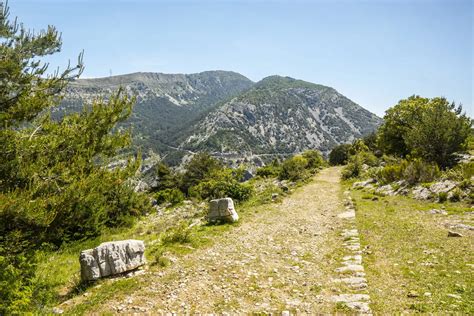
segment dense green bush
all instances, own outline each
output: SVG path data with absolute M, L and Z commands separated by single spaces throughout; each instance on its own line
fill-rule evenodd
M 243 201 L 249 199 L 253 193 L 253 186 L 248 183 L 243 183 L 239 180 L 242 180 L 243 170 L 234 170 L 225 168 L 214 172 L 208 178 L 189 189 L 189 195 L 196 198 L 205 199 L 212 199 L 228 197 L 232 198 L 238 201 Z
M 169 203 L 172 205 L 176 205 L 184 201 L 184 195 L 179 189 L 175 188 L 169 188 L 157 192 L 154 196 L 158 204 Z
M 256 176 L 259 176 L 265 178 L 278 177 L 278 176 L 280 172 L 281 171 L 279 166 L 277 167 L 276 167 L 273 165 L 268 165 L 261 167 L 256 170 Z
M 342 178 L 345 179 L 356 178 L 362 175 L 366 167 L 374 167 L 378 165 L 379 161 L 376 156 L 372 153 L 368 151 L 361 151 L 354 155 L 349 157 L 349 161 L 345 168 L 343 169 L 342 174 Z
M 279 177 L 280 180 L 287 180 L 296 181 L 304 179 L 308 176 L 307 168 L 308 166 L 308 159 L 307 159 L 301 155 L 296 155 L 286 160 L 282 163 L 281 170 Z
M 154 175 L 157 181 L 157 186 L 153 188 L 153 191 L 159 191 L 179 187 L 181 180 L 178 174 L 176 173 L 163 162 L 160 162 L 154 166 Z
M 440 170 L 436 164 L 424 162 L 420 159 L 415 159 L 411 161 L 403 160 L 398 164 L 389 165 L 377 171 L 375 175 L 376 179 L 381 183 L 388 183 L 403 180 L 412 185 L 420 183 L 432 182 L 440 176 Z
M 454 153 L 466 150 L 471 132 L 472 120 L 463 113 L 461 106 L 456 107 L 455 103 L 450 103 L 444 98 L 424 98 L 416 96 L 403 100 L 387 111 L 383 123 L 378 132 L 378 146 L 387 154 L 404 157 L 408 155 L 422 159 L 426 161 L 436 163 L 443 168 L 452 166 L 455 162 Z
M 332 149 L 329 155 L 329 163 L 332 165 L 343 165 L 347 163 L 349 158 L 350 154 L 349 154 L 351 146 L 350 144 L 342 144 L 337 146 Z
M 191 160 L 185 165 L 185 173 L 183 174 L 180 187 L 183 192 L 190 194 L 189 189 L 194 186 L 198 185 L 201 181 L 205 181 L 211 178 L 211 174 L 221 171 L 223 167 L 221 162 L 211 156 L 208 153 L 202 152 L 193 156 Z
M 261 167 L 256 170 L 256 175 L 262 177 L 266 178 L 273 177 L 278 177 L 278 176 L 281 171 L 281 166 L 280 162 L 276 159 L 274 159 L 271 164 Z
M 302 153 L 302 155 L 307 161 L 306 169 L 313 171 L 326 165 L 326 162 L 320 152 L 315 150 L 308 150 Z

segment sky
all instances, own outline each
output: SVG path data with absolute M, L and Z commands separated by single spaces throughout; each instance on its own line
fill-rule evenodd
M 61 52 L 48 58 L 52 68 L 65 68 L 69 59 L 74 63 L 79 53 L 84 50 L 85 69 L 82 78 L 101 77 L 136 72 L 193 73 L 209 70 L 229 70 L 239 72 L 254 81 L 276 74 L 330 86 L 357 103 L 380 116 L 400 100 L 415 94 L 427 97 L 441 96 L 462 105 L 470 116 L 474 117 L 473 90 L 473 44 L 474 40 L 473 21 L 474 9 L 473 1 L 449 0 L 444 1 L 412 0 L 349 1 L 259 0 L 154 1 L 148 0 L 9 0 L 10 13 L 27 27 L 37 31 L 53 24 L 62 34 L 63 44 Z

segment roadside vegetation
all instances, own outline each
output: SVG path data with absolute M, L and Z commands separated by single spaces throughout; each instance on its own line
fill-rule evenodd
M 334 148 L 329 157 L 330 164 L 345 165 L 342 174 L 347 189 L 351 189 L 357 212 L 357 226 L 360 232 L 372 310 L 378 314 L 408 313 L 450 313 L 473 314 L 474 280 L 472 276 L 474 257 L 472 250 L 474 246 L 474 219 L 472 215 L 474 203 L 474 155 L 472 120 L 462 113 L 462 109 L 442 98 L 429 99 L 414 96 L 400 102 L 386 112 L 383 124 L 377 132 L 361 140 Z

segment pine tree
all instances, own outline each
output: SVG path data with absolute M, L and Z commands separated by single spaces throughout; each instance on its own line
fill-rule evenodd
M 129 159 L 126 167 L 108 170 L 106 163 L 122 149 L 130 144 L 130 132 L 120 132 L 115 126 L 126 119 L 131 113 L 134 100 L 120 91 L 107 99 L 99 99 L 84 107 L 81 112 L 67 115 L 60 120 L 52 120 L 49 109 L 58 105 L 69 82 L 79 77 L 83 70 L 82 54 L 80 54 L 76 66 L 69 66 L 63 71 L 50 72 L 47 63 L 42 62 L 41 58 L 60 51 L 61 39 L 57 30 L 52 26 L 38 33 L 30 31 L 16 21 L 9 21 L 8 6 L 0 1 L 0 147 L 0 256 L 0 314 L 19 313 L 28 308 L 32 302 L 35 250 L 44 243 L 60 245 L 70 240 L 84 239 L 99 234 L 103 227 L 127 223 L 131 217 L 145 210 L 146 206 L 145 199 L 135 194 L 126 181 L 138 168 L 138 159 Z

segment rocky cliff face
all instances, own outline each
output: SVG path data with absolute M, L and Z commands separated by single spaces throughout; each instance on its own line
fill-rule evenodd
M 190 150 L 208 150 L 221 153 L 250 154 L 292 153 L 315 148 L 324 152 L 328 151 L 337 144 L 350 142 L 373 131 L 381 123 L 381 119 L 361 107 L 331 88 L 285 77 L 273 76 L 264 79 L 248 91 L 236 97 L 217 108 L 212 112 L 201 122 L 195 126 L 192 134 L 182 141 L 180 147 Z
M 293 153 L 309 149 L 318 149 L 326 153 L 335 145 L 348 142 L 372 132 L 381 123 L 381 119 L 356 104 L 332 88 L 286 77 L 272 76 L 256 83 L 237 73 L 222 71 L 210 71 L 191 75 L 178 74 L 140 73 L 105 78 L 77 80 L 70 85 L 64 101 L 57 114 L 79 109 L 84 102 L 89 102 L 95 97 L 109 95 L 122 86 L 128 94 L 137 96 L 137 104 L 131 117 L 125 125 L 132 126 L 135 145 L 145 149 L 152 149 L 166 157 L 168 163 L 178 164 L 184 155 L 202 150 L 226 157 L 243 157 L 268 156 Z

